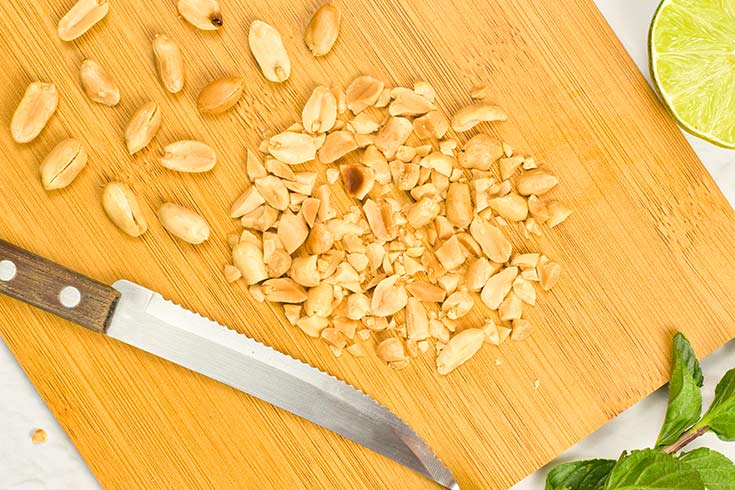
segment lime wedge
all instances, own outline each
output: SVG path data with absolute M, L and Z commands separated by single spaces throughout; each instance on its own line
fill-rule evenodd
M 735 148 L 735 2 L 727 0 L 663 0 L 653 17 L 649 33 L 649 54 L 651 74 L 659 94 L 679 124 L 688 131 L 720 146 Z

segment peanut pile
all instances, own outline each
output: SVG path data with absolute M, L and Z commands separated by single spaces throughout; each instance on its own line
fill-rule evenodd
M 359 357 L 367 355 L 368 339 L 375 338 L 377 356 L 398 370 L 434 345 L 438 372 L 445 375 L 472 357 L 485 342 L 498 345 L 506 339 L 523 340 L 531 334 L 531 324 L 521 316 L 525 305 L 536 304 L 536 282 L 542 290 L 550 290 L 559 279 L 560 266 L 539 253 L 515 253 L 504 229 L 516 228 L 526 237 L 541 234 L 542 225 L 554 228 L 572 213 L 560 201 L 546 201 L 541 197 L 559 183 L 549 169 L 538 167 L 534 159 L 514 154 L 512 148 L 485 132 L 472 136 L 461 145 L 449 136 L 450 127 L 457 136 L 481 123 L 506 121 L 504 109 L 479 100 L 461 109 L 449 120 L 435 105 L 435 91 L 427 82 L 417 81 L 412 88 L 387 88 L 382 80 L 360 75 L 345 90 L 318 85 L 304 105 L 300 121 L 263 141 L 259 149 L 265 156 L 264 161 L 249 150 L 246 167 L 251 184 L 232 205 L 230 217 L 239 218 L 244 230 L 228 237 L 234 261 L 223 270 L 228 281 L 245 280 L 254 300 L 282 303 L 287 320 L 308 335 L 322 339 L 337 357 L 345 351 Z M 461 320 L 479 301 L 497 313 L 480 325 L 468 325 Z M 337 180 L 354 203 L 348 210 L 337 209 L 335 196 Z M 310 161 L 328 167 L 323 174 L 297 168 Z
M 230 216 L 239 220 L 244 230 L 228 237 L 233 262 L 223 268 L 228 282 L 245 281 L 254 300 L 282 303 L 287 320 L 308 335 L 324 340 L 336 357 L 346 351 L 359 358 L 373 351 L 394 369 L 406 368 L 411 358 L 434 351 L 438 372 L 443 376 L 468 360 L 486 343 L 499 345 L 508 338 L 519 341 L 529 337 L 533 326 L 523 317 L 523 309 L 536 303 L 537 289 L 550 290 L 559 280 L 561 266 L 540 253 L 514 250 L 507 234 L 519 233 L 526 238 L 558 225 L 572 213 L 564 204 L 543 197 L 559 183 L 555 175 L 529 157 L 515 154 L 511 146 L 484 132 L 465 139 L 463 133 L 483 124 L 507 121 L 505 110 L 484 100 L 491 94 L 487 85 L 472 90 L 473 102 L 448 117 L 437 107 L 435 89 L 421 80 L 411 87 L 387 87 L 383 81 L 363 74 L 352 81 L 347 88 L 317 86 L 304 105 L 300 120 L 284 131 L 267 137 L 258 148 L 263 157 L 249 150 L 246 165 L 250 185 L 231 207 Z M 11 134 L 17 143 L 29 143 L 39 135 L 57 109 L 59 97 L 55 84 L 38 81 L 29 85 L 11 120 Z M 283 84 L 291 75 L 291 62 L 279 30 L 259 19 L 250 24 L 248 39 L 250 50 L 266 81 Z M 48 192 L 70 186 L 87 164 L 88 155 L 79 141 L 69 137 L 57 144 L 40 165 L 41 182 Z M 109 219 L 123 232 L 135 238 L 144 234 L 149 226 L 129 185 L 112 181 L 105 186 L 101 204 Z M 216 167 L 217 155 L 211 147 L 194 139 L 167 143 L 159 164 L 173 172 L 206 173 Z M 164 90 L 178 94 L 185 87 L 186 67 L 181 50 L 173 39 L 161 33 L 151 40 L 152 59 Z M 202 243 L 210 237 L 209 225 L 197 212 L 174 203 L 163 203 L 158 210 L 158 221 L 171 235 L 194 245 Z M 339 35 L 341 12 L 328 2 L 313 13 L 302 38 L 315 58 L 330 53 Z M 144 150 L 157 135 L 164 117 L 154 100 L 142 104 L 130 118 L 123 137 L 130 156 Z M 109 12 L 108 0 L 79 0 L 58 23 L 58 37 L 71 42 L 92 29 Z M 80 87 L 91 101 L 114 108 L 122 97 L 113 76 L 95 60 L 84 60 L 79 68 Z M 222 113 L 237 105 L 246 87 L 242 77 L 227 77 L 211 81 L 198 92 L 197 107 L 201 113 Z M 200 30 L 217 30 L 224 26 L 218 0 L 177 0 L 179 16 Z M 485 309 L 487 318 L 481 325 L 467 324 L 466 315 L 476 307 Z M 307 171 L 299 165 L 315 162 L 324 172 Z M 337 203 L 350 199 L 353 204 L 346 210 Z

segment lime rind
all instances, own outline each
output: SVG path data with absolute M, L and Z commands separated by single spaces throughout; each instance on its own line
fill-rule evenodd
M 735 2 L 724 0 L 663 0 L 653 17 L 649 33 L 649 55 L 651 74 L 657 91 L 678 123 L 686 130 L 715 144 L 735 149 Z

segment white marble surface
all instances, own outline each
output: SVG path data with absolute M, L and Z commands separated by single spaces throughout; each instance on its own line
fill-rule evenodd
M 94 490 L 100 488 L 59 425 L 45 406 L 4 343 L 0 342 L 0 490 Z M 648 446 L 655 440 L 656 432 L 665 412 L 666 390 L 660 390 L 638 404 L 568 451 L 552 464 L 573 459 L 596 457 L 617 457 L 623 449 Z M 648 78 L 646 44 L 648 25 L 659 0 L 596 0 L 597 4 L 636 63 Z M 735 203 L 735 158 L 735 153 L 717 147 L 693 137 L 687 136 L 694 149 L 712 174 L 731 204 Z M 730 343 L 707 358 L 703 364 L 706 377 L 705 402 L 711 400 L 715 383 L 726 370 L 735 366 L 735 343 Z M 544 488 L 545 468 L 515 486 L 513 490 L 527 490 Z M 735 443 L 725 444 L 710 436 L 706 436 L 700 441 L 718 449 L 735 459 Z M 48 443 L 35 446 L 30 439 L 32 432 L 41 426 L 49 433 Z

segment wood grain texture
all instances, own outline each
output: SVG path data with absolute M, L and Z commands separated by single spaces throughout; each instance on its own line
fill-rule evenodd
M 7 295 L 59 316 L 98 333 L 104 333 L 107 329 L 109 320 L 120 295 L 116 290 L 111 287 L 77 273 L 4 241 L 0 239 L 0 261 L 10 261 L 16 266 L 15 276 L 8 280 L 0 280 L 0 293 Z M 72 309 L 63 305 L 60 297 L 62 290 L 67 287 L 75 287 L 80 293 L 80 303 Z
M 0 236 L 105 283 L 124 277 L 160 291 L 163 295 L 350 382 L 393 409 L 423 437 L 452 470 L 463 488 L 506 488 L 662 384 L 668 375 L 671 333 L 683 329 L 702 356 L 735 335 L 735 221 L 728 205 L 590 0 L 342 1 L 344 28 L 332 54 L 315 61 L 301 41 L 302 31 L 319 1 L 222 0 L 224 31 L 199 33 L 175 15 L 174 1 L 115 0 L 106 19 L 78 41 L 65 45 L 55 35 L 56 22 L 73 1 L 1 2 L 0 143 L 3 177 L 0 181 Z M 281 130 L 295 120 L 315 83 L 345 83 L 364 72 L 404 85 L 423 78 L 436 86 L 441 107 L 451 113 L 469 100 L 470 87 L 484 81 L 494 88 L 491 100 L 505 107 L 512 118 L 502 125 L 481 127 L 551 166 L 563 180 L 552 196 L 571 202 L 576 214 L 553 233 L 529 242 L 516 242 L 521 249 L 542 250 L 563 265 L 562 281 L 528 313 L 536 331 L 527 342 L 484 348 L 471 362 L 446 377 L 438 377 L 431 358 L 421 358 L 399 373 L 374 359 L 333 358 L 325 346 L 287 325 L 279 308 L 250 302 L 244 285 L 226 285 L 220 270 L 229 257 L 224 235 L 239 228 L 226 217 L 230 204 L 245 187 L 244 149 L 256 147 L 264 130 Z M 237 391 L 12 300 L 0 299 L 0 332 L 106 489 L 273 488 L 430 489 L 434 486 L 408 470 L 335 435 Z M 61 95 L 60 109 L 37 141 L 23 146 L 12 143 L 7 126 L 26 85 L 36 79 L 57 82 Z M 247 50 L 247 25 L 258 17 L 280 28 L 295 68 L 287 84 L 266 83 Z M 113 178 L 129 182 L 140 196 L 152 227 L 142 239 L 126 238 L 105 218 L 100 204 L 101 186 Z M 39 182 L 37 164 L 60 139 L 72 136 L 84 141 L 91 157 L 87 168 L 68 189 L 46 194 Z M 219 166 L 210 174 L 181 176 L 162 169 L 156 159 L 165 143 L 195 137 L 216 148 Z M 196 208 L 212 226 L 212 239 L 197 248 L 175 240 L 155 223 L 154 210 L 165 200 Z M 170 96 L 157 81 L 150 41 L 160 31 L 178 40 L 188 63 L 188 82 L 182 94 Z M 200 116 L 195 109 L 196 92 L 211 78 L 237 74 L 248 78 L 247 93 L 237 108 L 219 117 Z M 86 56 L 99 60 L 118 79 L 123 96 L 119 108 L 89 104 L 78 86 L 77 67 Z M 129 116 L 146 100 L 155 99 L 163 109 L 163 128 L 149 149 L 131 159 L 121 138 Z

